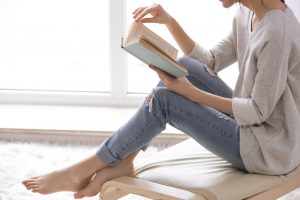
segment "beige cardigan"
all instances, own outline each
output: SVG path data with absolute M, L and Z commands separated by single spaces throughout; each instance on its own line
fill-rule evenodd
M 237 13 L 234 19 L 232 32 L 222 41 L 212 49 L 208 51 L 196 44 L 189 56 L 199 60 L 218 72 L 237 61 L 239 68 L 239 76 L 234 90 L 233 103 L 233 109 L 234 117 L 240 126 L 240 149 L 242 158 L 246 167 L 249 172 L 273 175 L 283 174 L 287 173 L 296 167 L 300 162 L 300 74 L 300 25 L 290 8 L 283 10 L 273 10 L 268 12 L 260 22 L 253 32 L 251 32 L 251 18 L 252 12 L 243 6 Z

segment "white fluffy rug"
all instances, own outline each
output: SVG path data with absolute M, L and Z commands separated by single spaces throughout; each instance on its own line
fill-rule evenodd
M 61 193 L 45 196 L 34 194 L 26 190 L 21 183 L 22 180 L 29 177 L 49 172 L 55 169 L 59 169 L 77 161 L 95 152 L 95 147 L 87 146 L 78 146 L 51 144 L 27 143 L 0 141 L 0 148 L 1 161 L 0 166 L 0 182 L 2 186 L 0 188 L 0 193 L 5 200 L 53 200 L 72 199 L 72 193 Z M 89 198 L 93 200 L 98 198 Z
M 41 195 L 32 193 L 26 190 L 21 183 L 22 180 L 26 178 L 42 174 L 61 168 L 65 167 L 82 159 L 92 154 L 94 154 L 97 148 L 96 146 L 90 146 L 85 144 L 81 145 L 61 144 L 38 143 L 16 142 L 6 141 L 0 140 L 0 184 L 0 200 L 69 200 L 73 199 L 73 194 L 70 192 L 65 192 L 48 195 Z M 84 200 L 94 200 L 99 199 L 97 196 L 92 198 L 84 198 Z M 154 147 L 147 150 L 148 154 L 155 151 Z M 130 199 L 136 199 L 133 195 Z
M 2 200 L 69 200 L 73 199 L 73 194 L 66 192 L 53 194 L 45 196 L 44 195 L 34 194 L 28 191 L 22 186 L 21 181 L 26 178 L 37 175 L 43 174 L 56 169 L 62 168 L 78 161 L 96 152 L 97 146 L 91 146 L 84 144 L 79 145 L 63 144 L 36 143 L 16 142 L 6 141 L 0 140 L 0 159 L 1 157 L 0 166 L 0 196 L 2 196 Z M 296 200 L 300 199 L 300 190 L 295 191 L 280 199 L 281 200 Z M 151 154 L 157 150 L 151 148 L 140 156 Z M 133 199 L 140 200 L 145 198 L 131 196 L 123 199 Z M 95 200 L 99 197 L 94 197 L 92 198 L 86 198 L 83 200 Z

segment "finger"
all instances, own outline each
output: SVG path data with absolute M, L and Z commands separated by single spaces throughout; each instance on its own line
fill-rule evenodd
M 149 65 L 149 67 L 153 70 L 157 72 L 159 69 L 156 67 L 152 65 Z
M 167 73 L 161 70 L 157 73 L 159 73 L 159 76 L 163 78 L 164 82 L 169 81 L 173 81 L 175 78 L 171 76 Z
M 141 20 L 142 19 L 148 14 L 152 11 L 151 10 L 150 8 L 146 8 L 138 15 L 137 16 L 135 19 L 136 22 L 140 22 Z
M 142 7 L 139 7 L 135 9 L 132 13 L 133 14 L 134 14 Z
M 135 12 L 134 11 L 133 18 L 135 18 L 146 8 L 143 7 L 138 8 Z
M 155 71 L 160 74 L 163 74 L 167 75 L 167 73 L 166 73 L 160 69 L 154 66 L 150 65 L 149 67 Z
M 166 73 L 160 70 L 155 70 L 161 80 L 165 82 L 165 81 L 169 80 L 170 76 Z
M 146 8 L 147 7 L 142 7 L 138 9 L 134 14 L 133 18 L 137 18 Z
M 144 18 L 139 21 L 142 23 L 153 23 L 158 22 L 157 18 L 152 18 L 154 17 L 150 18 Z
M 154 70 L 161 70 L 159 68 L 153 65 L 149 65 L 150 68 Z
M 154 71 L 156 72 L 160 79 L 160 80 L 164 81 L 164 78 L 161 74 L 161 70 L 154 66 L 149 65 L 149 69 L 150 68 Z

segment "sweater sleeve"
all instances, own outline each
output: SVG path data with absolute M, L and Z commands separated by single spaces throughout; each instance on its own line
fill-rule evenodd
M 207 50 L 196 43 L 193 49 L 189 55 L 187 55 L 205 64 L 216 72 L 218 72 L 235 62 L 237 60 L 236 56 L 236 52 L 234 44 L 233 36 L 232 31 L 227 37 L 220 42 L 214 47 L 211 50 Z
M 288 56 L 289 48 L 284 49 L 283 45 L 283 37 L 275 37 L 270 40 L 264 44 L 262 50 L 258 56 L 257 63 L 257 72 L 255 77 L 255 81 L 254 86 L 250 98 L 233 98 L 233 113 L 239 125 L 249 125 L 260 124 L 266 121 L 270 117 L 283 93 L 286 88 L 287 84 L 288 64 Z

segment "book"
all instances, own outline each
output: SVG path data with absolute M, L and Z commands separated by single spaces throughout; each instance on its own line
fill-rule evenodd
M 174 77 L 180 77 L 187 76 L 188 74 L 187 70 L 176 61 L 177 59 L 178 50 L 151 30 L 141 23 L 133 23 L 129 28 L 126 37 L 122 39 L 122 43 L 121 47 L 129 53 L 139 59 L 146 64 L 156 67 L 162 70 L 170 75 Z

